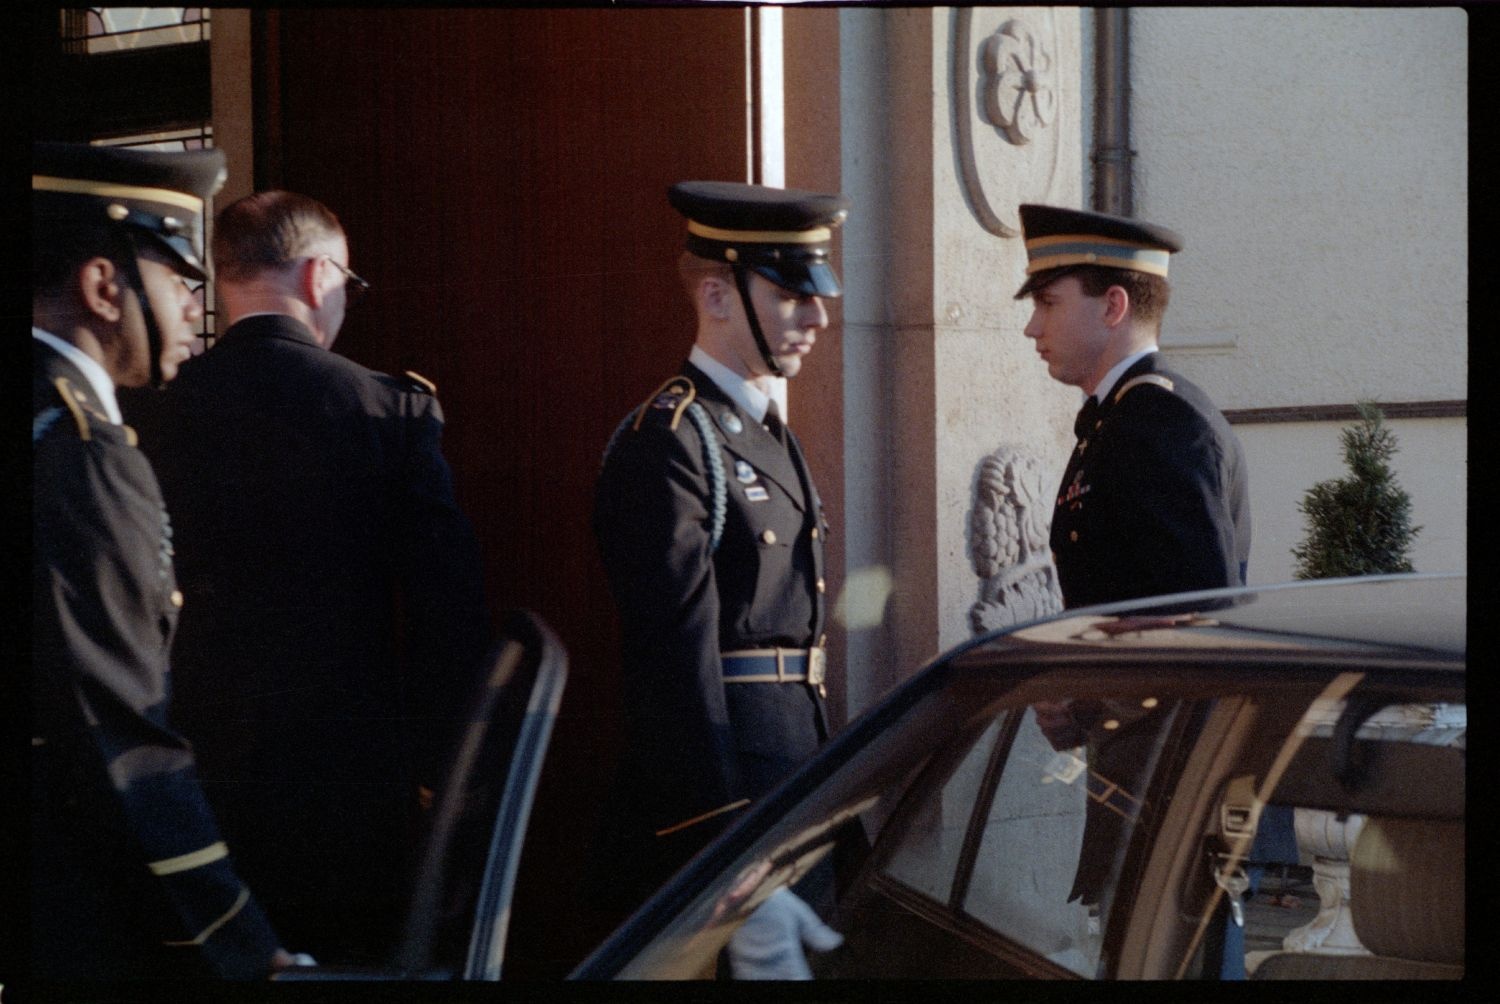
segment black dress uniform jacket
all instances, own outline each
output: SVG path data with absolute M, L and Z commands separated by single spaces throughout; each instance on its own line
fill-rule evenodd
M 1058 490 L 1050 539 L 1065 604 L 1069 608 L 1140 597 L 1241 584 L 1250 544 L 1247 470 L 1240 445 L 1225 419 L 1200 388 L 1162 366 L 1155 352 L 1128 367 L 1079 438 Z M 1170 380 L 1171 390 L 1155 381 L 1157 377 Z M 1130 387 L 1132 381 L 1143 375 L 1151 378 Z
M 235 323 L 211 350 L 187 362 L 163 394 L 127 402 L 140 427 L 178 525 L 176 539 L 185 602 L 176 654 L 179 721 L 199 749 L 202 775 L 225 832 L 243 855 L 241 867 L 285 939 L 322 961 L 383 961 L 394 939 L 408 894 L 417 784 L 435 785 L 452 718 L 472 692 L 475 670 L 489 641 L 479 556 L 472 528 L 455 503 L 449 468 L 439 448 L 443 414 L 428 384 L 379 374 L 319 347 L 306 327 L 286 315 L 258 315 Z
M 193 751 L 169 718 L 169 652 L 180 604 L 172 557 L 172 531 L 155 476 L 129 428 L 110 423 L 80 370 L 49 346 L 33 345 L 34 585 L 33 589 L 31 875 L 33 975 L 43 979 L 108 979 L 206 975 L 248 978 L 265 976 L 278 942 L 255 899 L 235 871 L 196 776 Z
M 734 816 L 730 811 L 658 837 L 657 833 L 766 792 L 812 756 L 828 733 L 820 689 L 805 683 L 724 683 L 721 652 L 779 646 L 803 649 L 821 642 L 825 615 L 823 542 L 828 528 L 800 447 L 788 429 L 788 448 L 734 402 L 702 371 L 688 362 L 681 375 L 625 421 L 607 453 L 597 487 L 594 527 L 621 621 L 628 748 L 613 806 L 620 859 L 610 880 L 633 885 L 637 898 L 653 889 Z M 701 431 L 681 404 L 688 393 L 703 408 L 726 478 L 725 508 L 720 546 L 711 551 L 713 492 Z
M 1152 352 L 1127 369 L 1098 408 L 1080 414 L 1077 444 L 1058 490 L 1050 542 L 1066 607 L 1071 608 L 1141 597 L 1242 584 L 1250 543 L 1247 472 L 1240 444 L 1222 415 L 1199 387 L 1161 366 L 1158 354 Z M 1125 804 L 1137 804 L 1149 754 L 1166 719 L 1161 709 L 1112 733 L 1097 732 L 1089 748 L 1089 766 L 1107 790 L 1120 789 Z M 1070 898 L 1098 904 L 1122 836 L 1123 817 L 1092 798 L 1088 803 L 1079 864 Z M 1074 715 L 1084 729 L 1092 727 L 1089 710 L 1075 704 Z

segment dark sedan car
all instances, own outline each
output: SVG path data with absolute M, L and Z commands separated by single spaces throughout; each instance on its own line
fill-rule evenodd
M 1464 975 L 1466 579 L 1462 576 L 1406 575 L 1208 592 L 1073 611 L 973 640 L 938 658 L 849 725 L 817 757 L 711 843 L 573 972 L 581 980 L 712 978 L 729 937 L 759 904 L 827 858 L 838 873 L 833 901 L 817 904 L 845 943 L 811 959 L 815 977 L 835 979 L 1458 979 Z M 522 618 L 509 657 L 503 652 L 474 719 L 492 726 L 465 739 L 451 791 L 463 789 L 459 776 L 510 777 L 479 832 L 456 809 L 441 816 L 401 958 L 386 972 L 301 971 L 283 979 L 498 979 L 522 828 L 564 676 L 562 651 L 545 627 Z M 482 870 L 483 881 L 456 912 L 437 903 L 453 877 L 465 891 Z
M 831 978 L 1336 978 L 1369 979 L 1460 978 L 1464 973 L 1465 578 L 1412 575 L 1221 591 L 1067 613 L 973 641 L 939 658 L 850 725 L 819 756 L 707 848 L 572 974 L 579 979 L 695 979 L 713 974 L 717 954 L 751 909 L 835 850 L 855 846 L 857 865 L 843 868 L 837 902 L 824 910 L 846 943 L 812 960 L 815 976 Z

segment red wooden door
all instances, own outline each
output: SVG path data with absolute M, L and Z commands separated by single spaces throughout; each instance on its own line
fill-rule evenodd
M 582 865 L 622 736 L 616 692 L 617 627 L 589 526 L 593 485 L 603 447 L 621 417 L 678 367 L 692 340 L 692 316 L 674 275 L 683 224 L 664 199 L 668 184 L 689 177 L 746 180 L 745 17 L 743 10 L 425 10 L 329 11 L 291 9 L 257 12 L 257 188 L 284 187 L 311 195 L 338 212 L 350 237 L 352 265 L 376 290 L 350 317 L 335 350 L 382 372 L 414 370 L 434 381 L 447 418 L 445 445 L 459 496 L 483 543 L 493 608 L 530 607 L 551 623 L 570 652 L 572 674 L 535 808 L 513 914 L 507 977 L 561 976 L 601 937 L 603 921 L 580 913 Z

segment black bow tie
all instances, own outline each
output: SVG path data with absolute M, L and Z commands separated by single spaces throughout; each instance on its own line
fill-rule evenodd
M 1075 437 L 1079 439 L 1083 439 L 1094 430 L 1100 405 L 1096 399 L 1091 395 L 1077 414 L 1074 427 Z

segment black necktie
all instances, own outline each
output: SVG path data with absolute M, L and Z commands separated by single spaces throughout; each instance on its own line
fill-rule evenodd
M 777 402 L 772 398 L 768 404 L 764 419 L 764 424 L 768 431 L 785 447 L 787 443 L 785 426 L 780 417 Z
M 1091 395 L 1077 414 L 1074 427 L 1075 437 L 1079 439 L 1083 439 L 1094 430 L 1099 408 L 1099 402 Z

